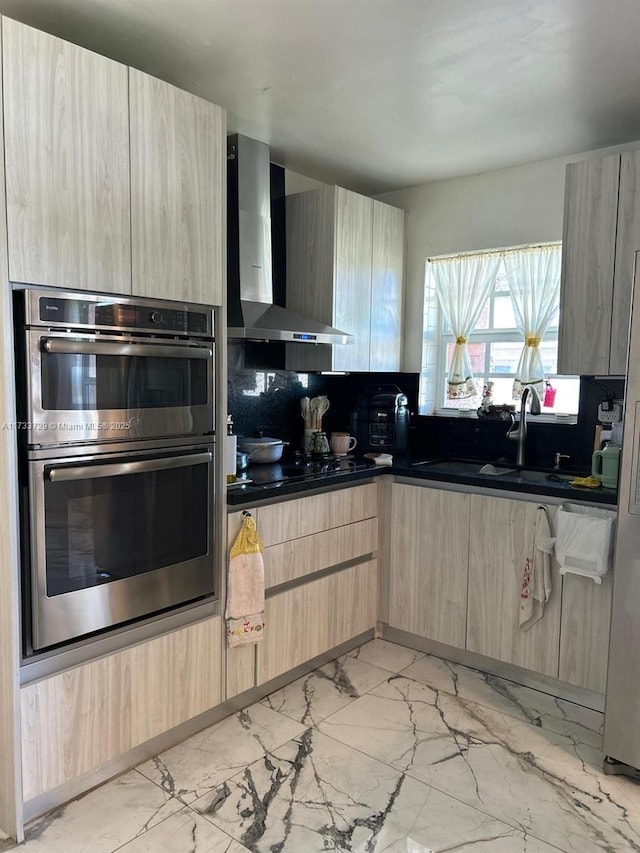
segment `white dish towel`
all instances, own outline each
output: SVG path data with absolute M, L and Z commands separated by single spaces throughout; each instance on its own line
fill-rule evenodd
M 573 573 L 591 578 L 595 583 L 600 584 L 602 576 L 609 572 L 612 566 L 615 522 L 616 514 L 614 510 L 570 504 L 564 504 L 558 509 L 556 517 L 557 537 L 555 547 L 556 559 L 560 565 L 560 574 Z
M 262 555 L 263 543 L 257 531 L 254 519 L 249 512 L 245 511 L 242 526 L 230 552 L 227 589 L 226 618 L 228 643 L 230 647 L 252 644 L 262 640 L 265 626 L 264 617 L 265 598 L 264 567 Z
M 528 630 L 543 617 L 545 606 L 550 597 L 552 589 L 551 574 L 551 554 L 553 550 L 555 540 L 552 536 L 549 521 L 547 508 L 539 504 L 536 515 L 532 551 L 532 555 L 526 558 L 523 573 L 520 597 L 519 614 L 519 627 L 523 630 Z

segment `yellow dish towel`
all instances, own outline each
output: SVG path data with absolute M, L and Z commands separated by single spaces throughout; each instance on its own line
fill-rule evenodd
M 249 513 L 245 512 L 241 529 L 230 551 L 228 575 L 226 613 L 227 633 L 229 647 L 256 643 L 262 640 L 265 626 L 264 618 L 265 598 L 264 567 L 262 555 L 263 543 L 257 531 L 254 519 Z
M 595 489 L 601 487 L 601 481 L 596 477 L 592 476 L 588 476 L 583 478 L 576 478 L 570 481 L 570 485 Z

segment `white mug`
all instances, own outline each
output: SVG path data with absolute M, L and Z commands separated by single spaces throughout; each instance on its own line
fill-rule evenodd
M 345 456 L 350 451 L 354 449 L 357 443 L 356 438 L 345 432 L 333 432 L 331 436 L 330 446 L 333 453 L 337 456 Z

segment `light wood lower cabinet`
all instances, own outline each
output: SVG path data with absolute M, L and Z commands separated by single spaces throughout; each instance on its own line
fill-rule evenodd
M 276 586 L 341 563 L 355 559 L 377 550 L 377 518 L 356 522 L 322 532 L 268 547 L 264 552 L 265 582 L 267 587 Z
M 313 495 L 289 501 L 285 501 L 259 508 L 255 514 L 259 532 L 266 547 L 322 532 L 368 518 L 377 516 L 377 483 L 369 483 L 322 494 Z
M 613 581 L 611 575 L 603 577 L 602 584 L 598 585 L 588 578 L 567 574 L 563 579 L 559 674 L 561 680 L 604 694 L 606 687 L 606 681 Z
M 221 617 L 215 617 L 114 654 L 25 686 L 21 690 L 23 785 L 23 796 L 26 801 L 70 781 L 183 722 L 219 704 L 222 699 L 220 666 L 221 644 Z
M 294 588 L 267 599 L 265 617 L 266 627 L 263 641 L 257 645 L 257 684 L 261 684 L 325 652 L 374 627 L 376 623 L 378 602 L 377 561 L 372 560 Z
M 389 626 L 464 649 L 466 632 L 469 547 L 469 517 L 470 495 L 416 486 L 394 484 L 392 488 L 392 520 L 390 534 L 389 599 Z
M 471 505 L 469 547 L 469 585 L 467 623 L 467 650 L 552 676 L 557 678 L 560 635 L 560 581 L 557 572 L 553 571 L 554 588 L 542 619 L 529 630 L 521 631 L 518 621 L 520 594 L 525 560 L 532 550 L 537 503 L 475 495 L 471 495 Z M 548 510 L 553 519 L 554 509 L 549 506 Z
M 378 549 L 377 484 L 367 483 L 323 494 L 313 495 L 256 508 L 248 508 L 255 520 L 257 529 L 265 545 L 263 555 L 265 574 L 265 585 L 267 589 L 300 580 L 309 575 L 376 554 Z M 256 646 L 230 648 L 226 649 L 226 695 L 228 699 L 256 685 Z M 240 529 L 242 518 L 242 510 L 228 515 L 228 545 L 230 549 Z M 273 621 L 268 614 L 275 606 L 268 600 L 267 609 L 265 641 L 279 630 L 279 620 Z M 327 646 L 320 651 L 304 656 L 298 664 L 332 647 Z M 321 586 L 306 591 L 312 596 L 315 589 L 325 589 Z M 313 613 L 311 601 L 308 612 Z M 291 667 L 285 666 L 280 673 Z

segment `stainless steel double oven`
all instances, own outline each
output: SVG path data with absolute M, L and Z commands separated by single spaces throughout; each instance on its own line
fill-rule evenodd
M 213 538 L 214 498 L 214 311 L 206 306 L 58 290 L 16 289 L 14 294 L 21 505 L 26 654 L 31 653 L 170 608 L 216 595 Z

